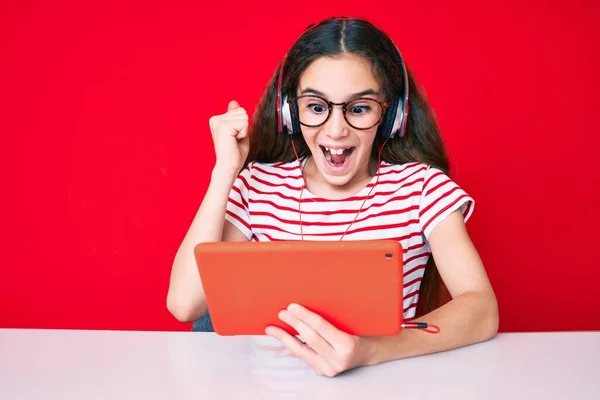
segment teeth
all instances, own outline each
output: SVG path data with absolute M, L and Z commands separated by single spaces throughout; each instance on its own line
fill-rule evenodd
M 325 147 L 326 150 L 333 155 L 342 155 L 347 148 L 341 149 L 332 149 Z

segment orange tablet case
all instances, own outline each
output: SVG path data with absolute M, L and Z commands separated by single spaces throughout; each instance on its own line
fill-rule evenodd
M 400 244 L 392 240 L 374 240 L 368 241 L 300 241 L 266 242 L 224 242 L 202 243 L 195 247 L 195 255 L 215 333 L 222 335 L 264 335 L 267 325 L 277 326 L 294 335 L 298 332 L 278 319 L 278 312 L 292 303 L 298 303 L 319 314 L 339 329 L 354 335 L 395 335 L 399 333 L 403 314 L 403 274 L 402 251 Z

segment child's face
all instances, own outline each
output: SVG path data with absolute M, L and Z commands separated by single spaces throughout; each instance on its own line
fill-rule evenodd
M 372 147 L 379 123 L 365 130 L 356 129 L 346 121 L 341 106 L 333 106 L 327 121 L 318 127 L 301 126 L 303 136 L 311 152 L 318 169 L 326 181 L 335 186 L 344 186 L 354 179 L 361 180 L 371 175 L 369 170 Z M 322 57 L 314 61 L 301 75 L 297 95 L 310 94 L 319 94 L 329 101 L 335 103 L 348 102 L 358 97 L 381 101 L 380 88 L 368 62 L 356 56 L 345 55 L 333 58 Z M 382 112 L 378 104 L 368 100 L 355 103 L 349 106 L 346 115 L 355 126 L 363 127 L 372 125 L 377 122 Z M 322 120 L 322 116 L 327 114 L 327 104 L 316 98 L 305 98 L 298 101 L 298 107 L 301 121 L 313 119 L 319 124 Z

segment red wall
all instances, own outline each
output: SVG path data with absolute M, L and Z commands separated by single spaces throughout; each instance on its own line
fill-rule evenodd
M 594 1 L 543 1 L 536 5 L 482 6 L 480 0 L 449 5 L 445 1 L 368 3 L 343 1 L 275 2 L 259 6 L 252 2 L 191 2 L 184 6 L 155 5 L 150 2 L 78 5 L 74 2 L 33 0 L 0 4 L 0 113 L 2 189 L 1 203 L 0 327 L 135 329 L 189 329 L 167 314 L 165 300 L 172 258 L 205 192 L 214 159 L 207 118 L 226 111 L 228 99 L 236 99 L 252 113 L 265 85 L 292 41 L 307 24 L 333 14 L 366 17 L 389 32 L 426 88 L 450 150 L 456 179 L 478 202 L 469 227 L 501 302 L 501 331 L 532 330 L 600 329 L 600 302 L 597 295 L 600 268 L 597 261 L 599 176 L 595 171 L 600 133 L 594 120 L 600 107 L 599 8 Z

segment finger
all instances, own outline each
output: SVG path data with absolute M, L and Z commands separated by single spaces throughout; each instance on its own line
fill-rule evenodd
M 301 321 L 320 336 L 335 350 L 337 350 L 336 346 L 346 341 L 347 337 L 346 333 L 338 329 L 322 317 L 319 315 L 297 304 L 291 304 L 288 309 L 294 318 Z
M 231 100 L 228 104 L 228 111 L 232 111 L 240 107 L 239 103 L 237 101 L 233 100 Z
M 240 138 L 247 136 L 249 122 L 243 119 L 237 119 L 239 120 L 234 120 L 220 121 L 218 125 L 215 125 L 215 131 L 222 132 L 221 134 L 230 136 L 234 136 L 238 139 L 238 135 L 243 134 Z
M 235 110 L 230 113 L 225 114 L 220 117 L 220 120 L 224 121 L 239 120 L 246 120 L 246 122 L 249 118 L 250 117 L 246 114 L 248 113 L 237 111 L 240 109 L 236 110 Z
M 280 328 L 272 326 L 268 326 L 265 331 L 266 334 L 278 340 L 296 357 L 302 359 L 315 370 L 320 373 L 328 368 L 327 362 L 307 345 L 294 336 L 291 335 Z
M 246 137 L 241 139 L 238 143 L 238 147 L 244 156 L 245 157 L 248 155 L 249 151 L 249 139 L 246 135 Z
M 236 139 L 240 140 L 245 138 L 247 136 L 248 126 L 247 124 L 240 129 L 238 134 L 236 135 Z
M 336 356 L 335 351 L 331 344 L 326 341 L 320 334 L 309 326 L 302 320 L 295 317 L 289 310 L 282 310 L 279 315 L 281 320 L 295 329 L 304 342 L 324 358 L 329 359 Z

